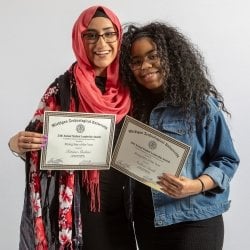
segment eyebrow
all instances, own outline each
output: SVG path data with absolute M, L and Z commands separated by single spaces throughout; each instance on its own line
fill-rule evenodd
M 144 57 L 152 53 L 158 51 L 155 49 L 153 49 L 149 51 L 145 54 L 141 56 L 142 55 L 136 55 L 131 57 L 132 59 L 135 58 L 139 58 Z
M 98 32 L 96 29 L 92 28 L 89 29 L 88 27 L 86 30 L 86 31 L 90 32 L 88 31 L 94 32 Z M 110 27 L 106 27 L 101 30 L 107 31 L 106 30 L 114 29 L 114 30 L 116 29 L 112 26 Z

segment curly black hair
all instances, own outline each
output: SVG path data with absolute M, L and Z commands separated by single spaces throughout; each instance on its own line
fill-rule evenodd
M 194 116 L 197 122 L 201 122 L 208 112 L 209 108 L 207 101 L 207 96 L 214 96 L 218 101 L 223 111 L 230 115 L 230 113 L 226 110 L 222 96 L 211 82 L 207 67 L 204 62 L 204 58 L 196 47 L 180 32 L 176 28 L 165 23 L 157 22 L 154 22 L 141 26 L 133 24 L 128 24 L 124 27 L 124 31 L 120 57 L 120 75 L 124 84 L 128 85 L 131 91 L 134 106 L 133 113 L 134 117 L 142 120 L 145 113 L 149 114 L 152 108 L 153 97 L 149 98 L 151 94 L 145 88 L 138 84 L 129 66 L 131 58 L 130 54 L 132 45 L 135 40 L 142 37 L 150 37 L 155 44 L 160 58 L 162 68 L 165 73 L 163 98 L 170 104 L 179 106 L 187 118 Z

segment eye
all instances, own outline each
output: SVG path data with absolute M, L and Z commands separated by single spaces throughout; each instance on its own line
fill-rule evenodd
M 116 36 L 116 32 L 112 31 L 113 32 L 109 31 L 111 32 L 105 32 L 104 34 L 105 38 L 114 38 L 112 37 Z
M 98 34 L 94 32 L 90 32 L 83 34 L 84 38 L 88 40 L 95 40 L 97 38 Z
M 142 59 L 140 58 L 132 58 L 130 63 L 132 64 L 130 65 L 137 66 L 141 66 L 142 62 Z
M 148 59 L 152 61 L 157 60 L 159 58 L 157 53 L 155 52 L 153 53 L 148 55 Z

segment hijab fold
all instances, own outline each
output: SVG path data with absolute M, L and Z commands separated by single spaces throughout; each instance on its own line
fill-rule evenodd
M 121 121 L 124 116 L 128 113 L 130 109 L 131 101 L 128 89 L 123 86 L 119 78 L 119 56 L 117 56 L 113 62 L 107 68 L 106 92 L 103 95 L 95 83 L 95 74 L 94 69 L 87 57 L 84 47 L 81 34 L 86 30 L 90 22 L 97 10 L 102 9 L 102 10 L 116 27 L 118 34 L 118 39 L 119 47 L 120 49 L 122 31 L 120 22 L 116 15 L 111 11 L 105 7 L 101 6 L 93 6 L 84 11 L 78 18 L 74 25 L 72 35 L 72 45 L 77 61 L 77 62 L 74 68 L 74 72 L 80 101 L 80 111 L 84 112 L 95 113 L 115 114 L 117 122 Z

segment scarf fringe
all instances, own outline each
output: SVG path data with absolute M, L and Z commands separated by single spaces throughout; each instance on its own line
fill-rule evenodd
M 35 250 L 48 250 L 48 248 L 47 244 L 45 245 L 42 243 L 40 243 L 40 244 L 36 246 Z
M 65 245 L 61 245 L 58 250 L 74 250 L 74 249 L 71 242 L 69 243 L 68 243 Z
M 99 171 L 95 170 L 89 170 L 83 172 L 82 182 L 84 187 L 86 187 L 86 191 L 90 196 L 90 211 L 93 212 L 100 212 L 100 196 L 99 179 L 99 175 L 100 175 Z

